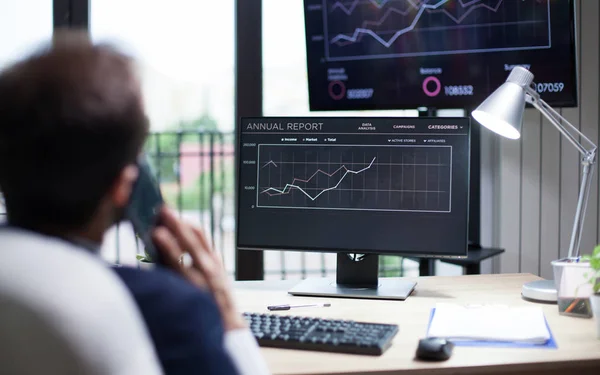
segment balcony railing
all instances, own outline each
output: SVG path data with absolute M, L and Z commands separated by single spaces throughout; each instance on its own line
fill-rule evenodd
M 202 131 L 181 131 L 179 132 L 158 132 L 151 134 L 145 147 L 145 151 L 153 166 L 163 194 L 168 205 L 179 213 L 180 217 L 203 228 L 215 249 L 221 253 L 226 268 L 232 276 L 235 270 L 235 150 L 233 133 Z M 317 277 L 334 276 L 336 266 L 336 254 L 265 251 L 264 262 L 265 279 L 301 279 L 312 276 Z M 144 253 L 143 246 L 136 240 L 131 226 L 125 222 L 110 230 L 105 238 L 102 254 L 105 259 L 116 264 L 139 265 L 136 256 Z M 418 264 L 403 258 L 385 256 L 380 259 L 380 275 L 388 276 L 418 275 Z M 0 195 L 0 221 L 4 211 Z

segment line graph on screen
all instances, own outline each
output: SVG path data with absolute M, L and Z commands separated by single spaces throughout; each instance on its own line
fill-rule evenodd
M 325 38 L 325 53 L 328 60 L 347 60 L 411 56 L 421 56 L 447 54 L 480 53 L 513 50 L 549 48 L 551 44 L 549 0 L 373 0 L 323 0 L 323 10 Z
M 260 144 L 259 149 L 257 176 L 257 200 L 256 207 L 263 208 L 348 210 L 435 212 L 451 212 L 451 172 L 452 148 L 448 146 L 392 146 L 388 147 L 357 145 L 276 145 Z

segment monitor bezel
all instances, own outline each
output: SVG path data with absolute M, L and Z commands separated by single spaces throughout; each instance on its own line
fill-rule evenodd
M 236 174 L 235 179 L 235 244 L 236 250 L 261 251 L 272 251 L 324 253 L 339 253 L 362 254 L 415 257 L 426 258 L 450 258 L 459 259 L 467 257 L 469 246 L 470 197 L 470 192 L 472 140 L 472 125 L 473 120 L 469 117 L 419 117 L 397 116 L 283 116 L 241 116 L 239 120 L 236 133 L 235 148 L 236 152 L 235 165 Z M 239 220 L 240 207 L 241 201 L 239 192 L 241 191 L 240 166 L 240 153 L 242 142 L 242 125 L 245 120 L 254 119 L 259 119 L 267 121 L 287 118 L 296 119 L 301 118 L 306 120 L 327 119 L 363 119 L 367 121 L 375 119 L 385 119 L 389 120 L 398 119 L 412 119 L 417 121 L 434 119 L 437 121 L 462 121 L 468 130 L 467 141 L 469 151 L 467 159 L 467 195 L 466 200 L 467 204 L 466 217 L 465 244 L 464 253 L 458 254 L 455 252 L 442 252 L 434 254 L 408 250 L 396 251 L 385 251 L 369 249 L 343 249 L 323 248 L 317 247 L 309 249 L 290 246 L 252 246 L 240 245 L 239 240 L 239 233 L 240 229 Z

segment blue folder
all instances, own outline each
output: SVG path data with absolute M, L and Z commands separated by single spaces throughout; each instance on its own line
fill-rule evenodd
M 510 348 L 551 349 L 557 349 L 558 347 L 552 332 L 550 328 L 546 319 L 544 317 L 547 328 L 550 334 L 550 339 L 544 344 L 538 344 L 517 342 L 495 341 L 460 340 L 452 341 L 456 346 L 485 347 Z M 429 328 L 433 319 L 435 312 L 436 308 L 433 308 L 431 312 L 428 326 L 427 331 L 427 337 L 429 332 Z

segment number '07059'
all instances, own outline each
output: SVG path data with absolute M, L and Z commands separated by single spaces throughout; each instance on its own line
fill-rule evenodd
M 565 89 L 565 84 L 562 82 L 557 82 L 553 83 L 536 83 L 535 85 L 535 89 L 538 93 L 555 92 L 561 92 Z

